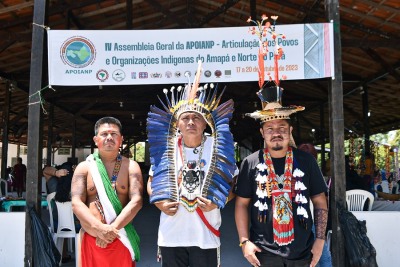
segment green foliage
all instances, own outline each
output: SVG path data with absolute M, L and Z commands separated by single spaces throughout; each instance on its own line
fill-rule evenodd
M 143 142 L 139 142 L 135 144 L 135 146 L 133 146 L 130 148 L 131 154 L 133 158 L 134 159 L 138 162 L 144 162 L 145 160 L 145 143 Z M 136 158 L 135 155 L 135 148 L 136 146 Z
M 400 130 L 398 130 L 385 133 L 375 134 L 370 137 L 371 143 L 373 142 L 375 145 L 375 169 L 385 169 L 385 161 L 387 156 L 385 146 L 390 146 L 391 148 L 395 147 L 399 147 L 400 137 Z M 360 166 L 360 161 L 364 160 L 364 137 L 359 137 L 354 139 L 355 147 L 355 166 Z M 345 140 L 345 154 L 348 155 L 350 154 L 349 147 L 349 140 Z M 391 164 L 391 168 L 393 171 L 393 156 L 390 160 Z
M 385 146 L 389 145 L 391 148 L 396 147 L 400 148 L 400 130 L 397 130 L 386 133 L 382 133 L 373 135 L 370 137 L 371 143 L 375 143 L 376 154 L 375 161 L 376 169 L 385 169 L 385 161 L 387 156 Z M 354 161 L 356 168 L 362 168 L 365 156 L 364 145 L 364 136 L 354 138 L 355 156 Z M 350 155 L 350 144 L 349 139 L 344 141 L 345 155 Z M 390 161 L 391 163 L 391 170 L 393 170 L 394 164 L 393 156 L 391 155 Z M 319 154 L 318 162 L 321 167 L 321 158 Z M 328 150 L 330 148 L 330 144 L 326 144 L 325 146 Z M 328 160 L 329 156 L 327 154 L 324 159 Z

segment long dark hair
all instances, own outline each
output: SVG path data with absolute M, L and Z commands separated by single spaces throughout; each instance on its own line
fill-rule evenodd
M 73 173 L 73 167 L 72 169 L 73 164 L 69 162 L 65 162 L 58 168 L 60 169 L 64 169 L 68 170 L 68 174 L 65 176 L 60 177 L 59 181 L 58 182 L 55 196 L 55 200 L 59 202 L 66 202 L 71 201 L 71 194 L 70 196 L 71 188 L 71 184 Z

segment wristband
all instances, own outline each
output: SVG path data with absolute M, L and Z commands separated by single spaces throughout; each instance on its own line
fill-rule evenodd
M 240 247 L 244 246 L 247 242 L 249 242 L 251 241 L 247 239 L 239 243 L 239 245 Z

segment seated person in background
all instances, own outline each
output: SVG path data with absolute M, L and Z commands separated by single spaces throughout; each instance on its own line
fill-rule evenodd
M 359 176 L 357 172 L 350 166 L 350 160 L 348 155 L 346 155 L 345 158 L 345 164 L 346 184 L 346 190 L 360 189 L 364 190 L 369 191 L 369 187 L 368 184 L 364 183 L 363 177 Z
M 53 167 L 49 166 L 45 167 L 43 171 L 43 175 L 45 176 L 49 193 L 56 192 L 54 200 L 60 202 L 66 202 L 71 201 L 71 182 L 74 170 L 76 166 L 69 162 L 66 162 L 61 165 L 57 167 Z M 57 230 L 58 222 L 58 214 L 57 207 L 54 201 L 52 201 L 53 220 L 55 231 Z M 67 238 L 64 241 L 63 251 L 62 256 L 63 254 L 62 262 L 65 263 L 72 259 L 71 258 L 67 251 Z M 75 218 L 75 229 L 78 234 L 81 227 L 79 221 Z
M 71 183 L 73 174 L 76 166 L 69 162 L 64 162 L 60 167 L 59 173 L 61 170 L 66 171 L 66 174 L 60 177 L 57 184 L 56 191 L 55 200 L 59 202 L 66 202 L 71 201 Z
M 63 176 L 68 175 L 68 170 L 60 167 L 45 166 L 43 170 L 43 176 L 45 177 L 46 181 L 47 188 L 48 194 L 55 192 L 56 192 L 59 179 Z M 65 164 L 69 162 L 64 163 Z

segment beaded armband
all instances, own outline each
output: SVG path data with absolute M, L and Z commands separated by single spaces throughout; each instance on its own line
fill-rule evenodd
M 326 235 L 325 234 L 327 225 L 328 217 L 328 210 L 322 209 L 314 209 L 314 214 L 315 228 L 316 238 L 322 239 L 324 240 L 326 239 Z

